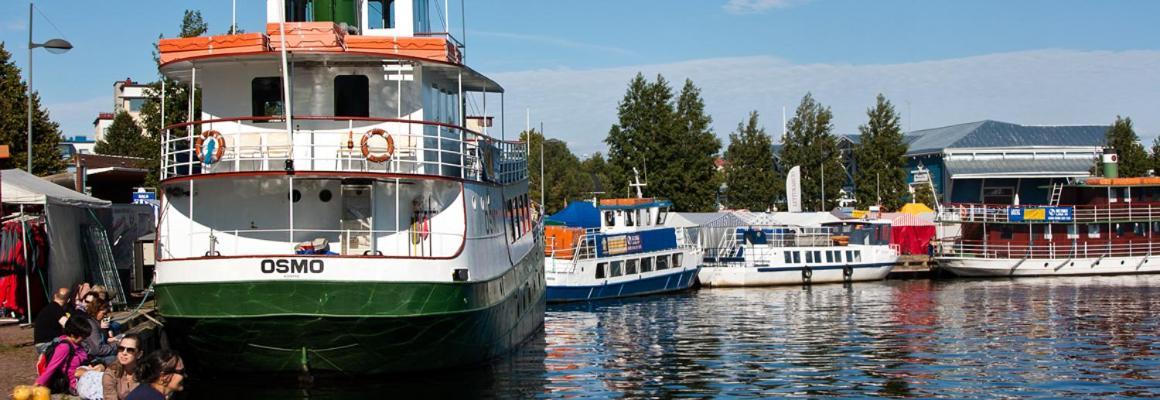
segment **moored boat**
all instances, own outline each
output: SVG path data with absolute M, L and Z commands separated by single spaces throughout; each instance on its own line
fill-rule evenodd
M 266 32 L 164 40 L 159 44 L 162 74 L 194 89 L 202 101 L 200 114 L 168 127 L 164 133 L 156 278 L 157 306 L 173 344 L 197 367 L 220 371 L 378 373 L 440 369 L 479 363 L 509 351 L 542 327 L 545 299 L 542 240 L 527 197 L 527 144 L 502 140 L 488 134 L 491 115 L 467 116 L 467 103 L 502 93 L 502 86 L 464 65 L 461 44 L 447 32 L 433 33 L 433 3 L 421 0 L 397 0 L 389 3 L 369 1 L 288 2 L 269 0 Z
M 720 231 L 721 237 L 717 245 L 705 249 L 702 268 L 698 277 L 702 285 L 710 287 L 731 287 L 829 283 L 880 280 L 885 278 L 893 268 L 899 256 L 897 249 L 889 244 L 890 223 L 883 220 L 855 220 L 828 223 L 820 227 L 772 226 L 755 226 L 733 227 Z
M 691 288 L 699 269 L 700 250 L 688 243 L 676 228 L 663 226 L 670 206 L 670 201 L 646 198 L 602 199 L 598 205 L 582 201 L 574 202 L 560 212 L 547 218 L 545 229 L 545 268 L 547 287 L 547 301 L 553 302 L 586 301 L 679 291 Z

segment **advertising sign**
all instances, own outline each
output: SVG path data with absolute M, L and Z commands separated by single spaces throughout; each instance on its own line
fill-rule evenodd
M 1035 221 L 1048 222 L 1071 222 L 1073 219 L 1073 207 L 1056 207 L 1046 206 L 1044 207 L 1012 207 L 1008 209 L 1008 220 L 1012 222 L 1031 222 Z

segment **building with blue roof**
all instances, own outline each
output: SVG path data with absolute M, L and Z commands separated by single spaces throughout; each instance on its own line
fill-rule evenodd
M 916 131 L 905 134 L 909 149 L 906 155 L 910 172 L 907 180 L 913 184 L 917 178 L 920 182 L 928 175 L 942 202 L 969 203 L 1011 204 L 1017 194 L 1022 204 L 1046 204 L 1049 200 L 1050 189 L 1053 184 L 1071 179 L 1087 177 L 1103 149 L 1108 125 L 1058 126 L 1028 126 L 998 121 L 986 120 L 982 121 Z

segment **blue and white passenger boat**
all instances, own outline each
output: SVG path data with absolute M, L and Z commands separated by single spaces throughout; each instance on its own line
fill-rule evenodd
M 888 220 L 855 220 L 826 223 L 819 227 L 763 226 L 731 227 L 722 232 L 717 245 L 706 245 L 702 268 L 698 277 L 702 285 L 710 287 L 765 286 L 778 285 L 864 281 L 884 279 L 898 260 L 899 252 L 894 245 L 889 244 L 891 227 Z
M 683 233 L 676 228 L 663 226 L 672 202 L 648 198 L 629 198 L 625 199 L 605 199 L 598 202 L 577 201 L 546 219 L 545 234 L 546 241 L 545 260 L 547 295 L 547 302 L 565 302 L 615 298 L 687 290 L 694 282 L 699 269 L 700 249 L 685 240 Z

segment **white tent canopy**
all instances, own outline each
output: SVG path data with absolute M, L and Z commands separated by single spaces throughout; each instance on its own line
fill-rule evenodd
M 90 208 L 107 208 L 112 204 L 108 201 L 95 198 L 69 189 L 37 177 L 22 170 L 16 169 L 0 170 L 0 181 L 2 181 L 2 202 L 9 204 L 46 205 L 60 205 Z

